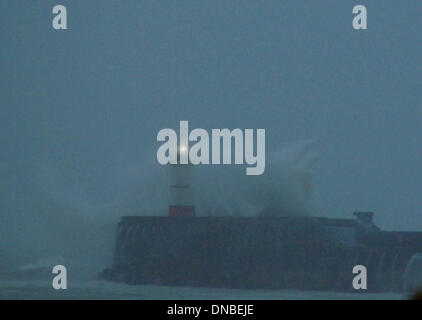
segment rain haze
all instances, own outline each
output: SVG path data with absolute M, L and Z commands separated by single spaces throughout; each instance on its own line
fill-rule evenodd
M 125 215 L 166 215 L 168 199 L 167 170 L 157 162 L 157 133 L 165 127 L 179 131 L 179 120 L 189 120 L 189 129 L 262 128 L 266 131 L 266 170 L 262 176 L 246 176 L 244 165 L 203 166 L 197 169 L 197 215 L 255 216 L 260 214 L 322 216 L 332 218 L 352 218 L 353 211 L 375 211 L 374 221 L 383 230 L 422 231 L 422 139 L 422 66 L 422 6 L 419 0 L 367 2 L 368 29 L 357 31 L 352 28 L 352 9 L 357 1 L 152 1 L 60 1 L 67 9 L 68 30 L 53 30 L 52 9 L 58 2 L 48 1 L 1 1 L 0 7 L 0 274 L 6 286 L 13 287 L 17 270 L 35 265 L 67 263 L 78 279 L 93 281 L 98 273 L 110 264 L 115 238 L 115 224 Z M 249 293 L 253 297 L 285 297 L 283 293 Z M 208 292 L 187 291 L 178 295 L 207 297 Z M 119 288 L 113 296 L 125 297 L 124 288 Z M 294 297 L 313 297 L 299 292 Z

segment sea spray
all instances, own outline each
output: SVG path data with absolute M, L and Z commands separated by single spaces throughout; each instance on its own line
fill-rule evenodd
M 53 267 L 55 257 L 60 257 L 58 264 L 65 264 L 69 271 L 69 277 L 76 279 L 95 278 L 97 272 L 110 262 L 113 249 L 116 222 L 124 215 L 166 216 L 168 212 L 168 168 L 158 165 L 153 157 L 134 164 L 122 164 L 116 168 L 114 183 L 114 196 L 106 202 L 100 203 L 93 201 L 76 186 L 71 186 L 59 179 L 60 173 L 54 166 L 47 166 L 29 183 L 25 194 L 27 198 L 13 207 L 14 211 L 2 211 L 2 241 L 0 253 L 3 257 L 0 267 L 0 274 L 7 274 L 13 277 L 20 277 L 26 266 L 35 265 L 40 261 L 48 261 L 48 265 L 42 264 L 47 268 Z M 312 150 L 313 140 L 293 143 L 277 152 L 269 152 L 266 172 L 260 176 L 245 176 L 242 168 L 238 166 L 197 166 L 195 188 L 197 216 L 248 216 L 271 215 L 311 215 L 316 208 L 313 196 L 313 182 L 312 165 L 316 158 Z

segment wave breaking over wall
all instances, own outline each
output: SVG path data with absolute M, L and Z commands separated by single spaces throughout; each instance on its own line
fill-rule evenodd
M 27 275 L 46 275 L 50 278 L 52 267 L 56 264 L 63 264 L 67 266 L 69 275 L 76 278 L 94 278 L 99 270 L 109 263 L 113 249 L 116 223 L 122 215 L 151 215 L 164 216 L 168 214 L 168 167 L 158 165 L 155 158 L 143 164 L 119 166 L 116 170 L 114 185 L 114 196 L 103 203 L 94 202 L 76 186 L 70 186 L 57 177 L 61 175 L 53 166 L 44 168 L 25 188 L 21 197 L 9 198 L 8 205 L 0 212 L 3 223 L 0 227 L 2 238 L 0 245 L 0 277 L 16 277 L 21 278 Z M 316 209 L 313 193 L 313 180 L 312 167 L 316 157 L 312 150 L 313 141 L 304 141 L 290 144 L 278 152 L 267 155 L 265 173 L 260 176 L 246 176 L 242 165 L 219 165 L 199 166 L 195 167 L 195 186 L 196 212 L 198 216 L 248 216 L 271 215 L 311 215 Z

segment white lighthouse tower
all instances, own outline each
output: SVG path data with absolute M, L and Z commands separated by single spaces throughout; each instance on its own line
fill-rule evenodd
M 194 167 L 188 160 L 186 164 L 181 163 L 181 158 L 188 159 L 189 145 L 180 144 L 178 145 L 177 164 L 170 164 L 169 194 L 169 216 L 174 217 L 195 217 L 195 210 L 193 180 Z

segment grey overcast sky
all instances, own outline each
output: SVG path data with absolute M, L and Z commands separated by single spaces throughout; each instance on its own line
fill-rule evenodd
M 306 1 L 160 1 L 115 1 L 103 0 L 19 1 L 0 1 L 0 223 L 11 223 L 15 211 L 28 209 L 34 186 L 33 181 L 45 165 L 54 165 L 68 183 L 99 203 L 113 194 L 112 175 L 119 163 L 141 162 L 147 152 L 156 153 L 156 134 L 161 128 L 178 127 L 178 120 L 189 120 L 190 128 L 265 128 L 267 132 L 267 151 L 276 150 L 282 143 L 318 138 L 314 148 L 319 157 L 315 170 L 316 196 L 325 217 L 349 217 L 354 210 L 372 210 L 376 212 L 376 221 L 382 228 L 422 230 L 422 66 L 422 4 L 419 0 L 369 1 L 330 0 Z M 362 3 L 368 8 L 368 31 L 355 31 L 352 27 L 352 7 Z M 52 29 L 52 6 L 64 4 L 68 11 L 68 30 L 58 31 Z

